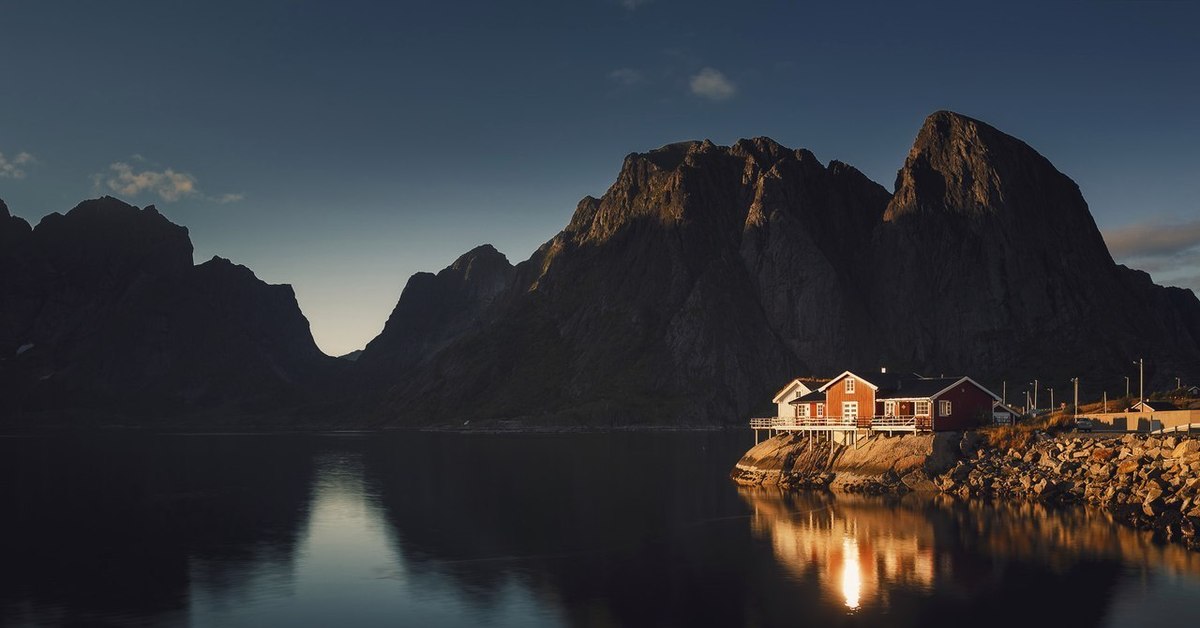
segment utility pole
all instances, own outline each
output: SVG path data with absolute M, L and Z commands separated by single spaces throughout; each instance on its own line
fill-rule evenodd
M 1079 378 L 1075 377 L 1071 380 L 1074 385 L 1074 417 L 1078 419 L 1078 390 Z
M 1139 403 L 1144 402 L 1145 398 L 1144 395 L 1144 359 L 1140 357 L 1137 363 L 1139 367 Z
M 1002 403 L 1007 406 L 1006 397 L 1006 381 L 1002 381 Z
M 1048 387 L 1047 390 L 1049 391 L 1050 399 L 1049 408 L 1052 412 L 1055 407 L 1054 404 L 1054 397 L 1053 392 L 1054 392 L 1052 387 Z
M 1030 383 L 1033 387 L 1033 408 L 1036 413 L 1038 405 L 1037 394 L 1038 396 L 1038 380 L 1035 379 L 1034 381 Z
M 1177 384 L 1176 389 L 1177 391 L 1181 389 L 1181 379 L 1180 377 L 1176 377 Z
M 1103 393 L 1103 410 L 1107 415 L 1107 393 L 1105 390 Z
M 1129 376 L 1125 376 L 1126 389 L 1125 393 L 1125 397 L 1128 398 L 1130 395 L 1130 380 Z

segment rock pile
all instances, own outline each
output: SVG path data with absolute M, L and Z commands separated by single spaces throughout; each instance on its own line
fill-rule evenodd
M 1021 498 L 1054 503 L 1087 503 L 1107 508 L 1121 521 L 1138 528 L 1154 530 L 1168 540 L 1182 541 L 1195 550 L 1200 548 L 1200 439 L 1187 436 L 1153 436 L 1134 434 L 1113 437 L 1062 435 L 1055 437 L 1039 433 L 1025 450 L 981 448 L 971 457 L 960 460 L 948 471 L 932 478 L 940 491 L 964 498 L 978 497 Z

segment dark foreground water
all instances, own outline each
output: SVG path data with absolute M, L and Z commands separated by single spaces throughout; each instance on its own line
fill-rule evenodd
M 654 433 L 508 436 L 408 433 L 352 435 L 0 437 L 0 625 L 389 626 L 1022 626 L 1191 626 L 1200 614 L 1200 554 L 1164 547 L 1085 508 L 1052 513 L 1031 505 L 965 506 L 938 499 L 872 500 L 738 490 L 725 475 L 752 437 L 747 433 Z

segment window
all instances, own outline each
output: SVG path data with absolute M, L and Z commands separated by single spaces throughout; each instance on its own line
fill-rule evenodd
M 930 416 L 930 401 L 916 401 L 914 405 L 915 405 L 915 415 L 920 416 Z
M 845 381 L 845 393 L 855 393 L 855 380 L 848 377 Z
M 884 412 L 885 416 L 896 416 L 896 401 L 884 401 Z
M 847 401 L 842 403 L 842 419 L 857 419 L 858 415 L 858 403 L 854 401 Z
M 824 417 L 825 403 L 816 403 L 816 417 Z
M 949 416 L 951 413 L 951 401 L 947 400 L 939 400 L 939 416 Z
M 797 404 L 797 416 L 800 418 L 807 418 L 809 414 L 809 409 L 808 404 Z

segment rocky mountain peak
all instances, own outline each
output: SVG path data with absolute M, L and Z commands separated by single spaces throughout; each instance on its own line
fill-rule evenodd
M 1035 150 L 1024 142 L 975 119 L 949 111 L 937 111 L 926 119 L 896 180 L 894 197 L 884 220 L 892 220 L 913 213 L 948 211 L 968 216 L 989 213 L 1012 214 L 1035 214 L 1046 208 L 1039 207 L 1044 188 L 1051 187 L 1059 197 L 1073 197 L 1070 204 L 1082 205 L 1082 199 L 1075 184 Z
M 4 201 L 0 198 L 0 218 L 6 218 L 10 217 L 10 213 L 8 207 Z

